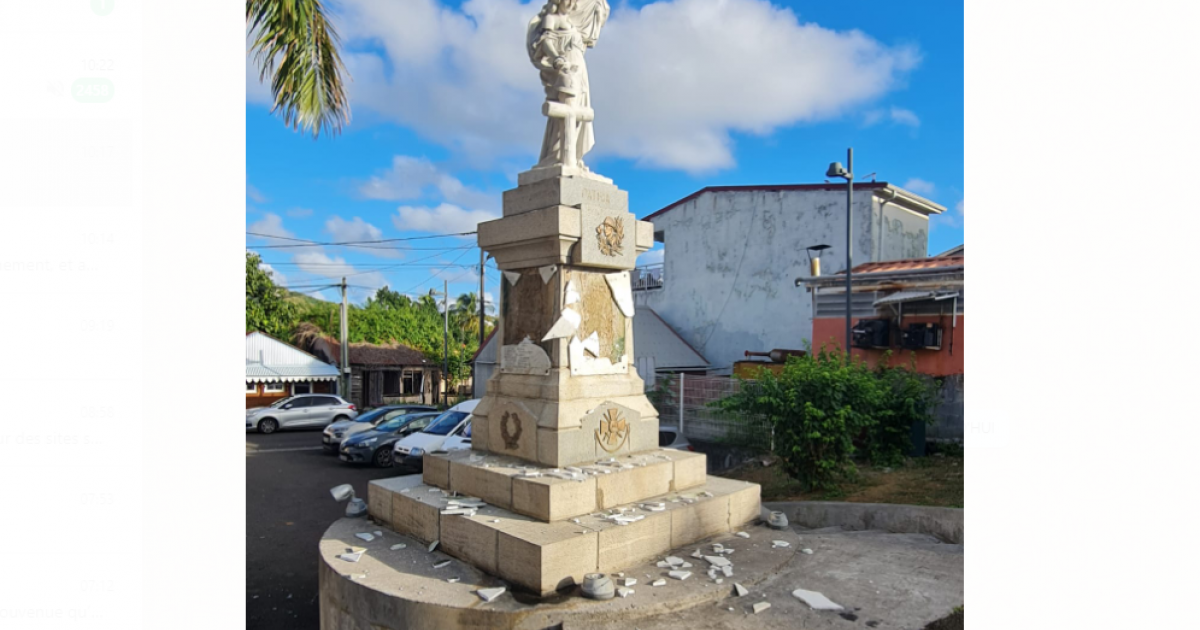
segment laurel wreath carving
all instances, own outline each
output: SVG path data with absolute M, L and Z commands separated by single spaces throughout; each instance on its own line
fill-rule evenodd
M 603 221 L 596 229 L 599 248 L 602 254 L 613 257 L 623 254 L 624 225 L 622 217 L 606 217 Z
M 506 450 L 516 450 L 519 446 L 519 442 L 522 432 L 521 418 L 516 414 L 507 411 L 503 414 L 500 425 L 501 434 Z M 515 433 L 510 434 L 509 429 L 510 416 L 515 425 Z
M 629 436 L 630 427 L 626 419 L 622 417 L 619 410 L 613 408 L 606 411 L 604 417 L 600 422 L 600 426 L 595 432 L 596 440 L 606 452 L 614 452 L 624 445 Z

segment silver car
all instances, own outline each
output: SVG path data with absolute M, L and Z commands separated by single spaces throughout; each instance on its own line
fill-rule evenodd
M 416 412 L 436 411 L 435 407 L 417 404 L 401 404 L 380 407 L 366 411 L 351 420 L 336 422 L 325 428 L 322 439 L 324 448 L 330 452 L 336 452 L 342 441 L 356 434 L 373 429 L 380 424 L 396 417 Z
M 248 409 L 246 413 L 246 430 L 257 429 L 260 433 L 269 434 L 281 429 L 304 428 L 321 428 L 333 422 L 353 419 L 358 413 L 354 405 L 335 395 L 327 394 L 305 394 L 282 399 L 267 407 Z

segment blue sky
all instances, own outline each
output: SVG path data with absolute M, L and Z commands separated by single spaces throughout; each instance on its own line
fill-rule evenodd
M 628 3 L 610 0 L 613 11 L 596 47 L 588 52 L 597 141 L 588 165 L 630 192 L 631 210 L 640 218 L 707 185 L 819 183 L 829 161 L 843 160 L 847 146 L 855 147 L 855 172 L 899 185 L 947 206 L 949 212 L 932 220 L 929 249 L 933 254 L 963 242 L 963 16 L 961 3 L 861 1 L 853 4 L 751 0 L 684 0 Z M 532 165 L 541 137 L 540 84 L 523 50 L 523 28 L 542 3 L 513 0 L 470 0 L 466 2 L 342 0 L 335 16 L 353 81 L 349 90 L 354 119 L 340 136 L 316 139 L 290 130 L 269 113 L 265 91 L 247 65 L 247 231 L 325 242 L 416 237 L 468 230 L 479 220 L 499 216 L 501 191 L 515 186 L 516 174 Z M 290 287 L 311 287 L 351 273 L 352 299 L 359 302 L 378 285 L 417 295 L 451 280 L 451 295 L 479 289 L 475 268 L 480 257 L 471 237 L 424 239 L 395 244 L 414 249 L 329 247 L 264 248 L 296 241 L 247 236 L 247 242 Z M 485 277 L 489 294 L 498 294 L 498 273 L 491 269 Z M 319 295 L 335 300 L 334 290 Z

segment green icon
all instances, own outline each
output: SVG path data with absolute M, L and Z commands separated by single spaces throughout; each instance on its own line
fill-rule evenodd
M 91 0 L 91 8 L 96 15 L 103 16 L 107 15 L 112 12 L 116 0 Z
M 114 85 L 108 78 L 79 78 L 72 83 L 71 93 L 74 100 L 83 103 L 102 103 L 111 100 L 114 95 Z

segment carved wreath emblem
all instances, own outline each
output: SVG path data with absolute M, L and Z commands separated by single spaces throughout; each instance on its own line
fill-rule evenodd
M 517 414 L 506 411 L 503 415 L 500 424 L 501 434 L 506 450 L 516 450 L 519 446 L 519 442 L 522 432 L 521 419 Z M 510 434 L 509 427 L 510 418 L 515 425 L 515 433 Z
M 619 410 L 614 408 L 608 410 L 600 422 L 600 426 L 595 433 L 596 438 L 602 448 L 608 452 L 613 452 L 620 448 L 628 438 L 629 428 L 628 422 L 621 415 Z
M 607 217 L 603 221 L 596 229 L 599 248 L 602 254 L 615 257 L 623 253 L 622 246 L 624 235 L 623 219 L 620 217 Z

